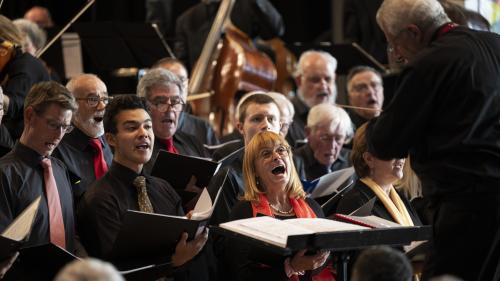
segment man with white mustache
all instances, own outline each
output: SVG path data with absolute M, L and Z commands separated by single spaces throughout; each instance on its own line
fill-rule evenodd
M 70 133 L 66 134 L 53 155 L 63 161 L 67 167 L 71 178 L 76 202 L 92 183 L 104 175 L 111 164 L 113 156 L 112 152 L 104 137 L 103 118 L 106 106 L 110 99 L 107 92 L 107 88 L 103 81 L 93 74 L 82 74 L 73 78 L 68 82 L 67 87 L 78 103 L 78 109 L 73 116 L 72 123 L 75 129 Z
M 295 111 L 293 122 L 288 132 L 286 139 L 293 148 L 297 141 L 305 139 L 306 136 L 304 130 L 306 124 L 308 112 L 313 106 L 324 103 L 335 104 L 337 93 L 335 81 L 336 76 L 337 60 L 327 52 L 311 50 L 304 52 L 301 56 L 297 65 L 297 69 L 295 75 L 295 81 L 297 85 L 297 95 L 290 100 L 293 103 Z

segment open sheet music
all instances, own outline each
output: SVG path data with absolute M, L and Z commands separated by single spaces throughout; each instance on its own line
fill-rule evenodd
M 237 220 L 221 224 L 220 227 L 252 238 L 257 239 L 276 246 L 284 248 L 291 247 L 289 248 L 300 249 L 309 247 L 309 240 L 314 234 L 328 232 L 344 231 L 363 230 L 368 228 L 356 225 L 326 219 L 316 218 L 301 218 L 281 220 L 266 216 Z

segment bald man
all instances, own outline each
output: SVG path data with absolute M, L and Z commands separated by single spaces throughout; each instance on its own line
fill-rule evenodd
M 65 163 L 68 169 L 72 182 L 76 203 L 86 190 L 88 186 L 103 175 L 111 164 L 113 156 L 111 150 L 104 138 L 103 118 L 106 105 L 109 101 L 106 85 L 96 75 L 90 74 L 82 74 L 70 80 L 66 86 L 76 100 L 78 105 L 78 109 L 73 116 L 72 123 L 74 127 L 73 131 L 65 135 L 54 153 L 54 155 Z

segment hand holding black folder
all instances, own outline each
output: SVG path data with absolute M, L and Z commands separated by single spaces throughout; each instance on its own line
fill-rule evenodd
M 218 161 L 213 161 L 209 159 L 170 153 L 164 150 L 160 150 L 159 154 L 155 160 L 151 175 L 166 180 L 180 195 L 184 203 L 190 201 L 196 194 L 196 193 L 184 190 L 193 176 L 196 177 L 196 187 L 207 187 L 215 173 L 221 168 L 230 164 L 236 157 L 242 148 L 235 151 Z
M 161 259 L 167 257 L 175 252 L 175 248 L 183 232 L 187 232 L 189 241 L 204 231 L 212 214 L 215 205 L 220 195 L 220 187 L 216 197 L 213 203 L 207 190 L 204 189 L 190 217 L 191 218 L 184 217 L 142 212 L 130 210 L 125 214 L 121 228 L 114 243 L 111 256 L 117 261 L 131 259 L 136 259 L 142 257 L 149 257 L 153 260 L 161 261 Z

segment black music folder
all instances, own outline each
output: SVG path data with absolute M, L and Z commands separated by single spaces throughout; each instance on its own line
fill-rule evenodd
M 122 226 L 113 245 L 111 255 L 112 259 L 117 261 L 136 260 L 142 257 L 149 257 L 153 260 L 158 261 L 164 260 L 175 251 L 175 247 L 182 233 L 187 231 L 189 240 L 193 239 L 195 236 L 204 231 L 207 226 L 215 205 L 219 199 L 222 188 L 220 188 L 213 202 L 206 188 L 205 187 L 192 213 L 191 218 L 151 213 L 147 213 L 131 210 L 127 211 L 124 217 Z
M 29 206 L 25 208 L 22 213 L 18 215 L 14 221 L 1 233 L 0 238 L 0 261 L 8 258 L 12 256 L 21 248 L 24 243 L 28 238 L 32 228 L 38 209 L 41 200 L 41 196 L 40 196 L 32 202 Z
M 5 277 L 5 280 L 42 281 L 49 281 L 53 280 L 61 269 L 69 263 L 80 259 L 71 253 L 51 243 L 20 249 L 20 255 Z M 153 264 L 137 268 L 123 267 L 118 267 L 119 273 L 128 281 L 144 281 L 148 280 L 153 281 L 159 278 L 170 274 L 172 270 L 171 263 L 164 263 L 160 264 Z
M 338 74 L 347 75 L 349 71 L 352 67 L 363 65 L 372 67 L 384 74 L 386 71 L 386 67 L 360 46 L 356 43 L 351 43 L 333 44 L 329 42 L 323 42 L 319 44 L 313 44 L 300 42 L 296 42 L 288 46 L 298 57 L 302 53 L 308 50 L 323 50 L 333 55 L 338 60 L 337 72 Z
M 49 243 L 46 244 L 24 248 L 20 250 L 20 254 L 16 261 L 6 276 L 6 280 L 31 280 L 36 281 L 53 280 L 59 271 L 61 269 L 68 263 L 78 258 L 64 249 L 63 249 L 53 244 Z
M 207 187 L 214 174 L 221 168 L 230 164 L 236 157 L 242 148 L 235 151 L 218 161 L 215 161 L 205 158 L 183 155 L 171 153 L 161 149 L 155 160 L 151 175 L 165 180 L 169 183 L 177 190 L 183 190 L 189 182 L 192 176 L 195 176 L 197 181 L 195 186 L 202 187 Z

